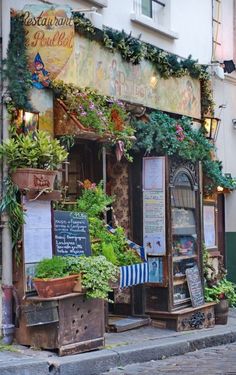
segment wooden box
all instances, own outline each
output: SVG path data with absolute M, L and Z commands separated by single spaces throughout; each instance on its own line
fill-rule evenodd
M 19 326 L 16 331 L 16 339 L 19 344 L 31 346 L 44 349 L 58 350 L 60 356 L 80 353 L 96 349 L 104 346 L 104 301 L 95 299 L 86 299 L 84 294 L 71 293 L 71 294 L 45 299 L 37 297 L 31 297 L 27 299 L 23 308 Z M 47 310 L 47 317 L 42 322 L 42 309 Z M 56 318 L 55 306 L 58 314 L 58 321 Z

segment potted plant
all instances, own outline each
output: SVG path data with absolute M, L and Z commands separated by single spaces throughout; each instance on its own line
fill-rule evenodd
M 229 306 L 236 306 L 236 285 L 227 280 L 225 276 L 224 278 L 220 280 L 215 284 L 211 286 L 205 286 L 205 300 L 208 302 L 216 302 L 215 309 L 215 324 L 227 324 Z
M 42 259 L 38 264 L 36 268 L 35 277 L 33 280 L 34 284 L 39 296 L 42 297 L 47 298 L 64 294 L 70 293 L 74 291 L 85 292 L 88 297 L 108 300 L 108 294 L 111 290 L 110 285 L 110 281 L 115 281 L 117 276 L 117 268 L 103 256 L 95 256 L 87 257 L 83 256 L 79 257 L 74 256 L 53 256 L 55 257 Z M 78 288 L 78 278 L 80 287 Z
M 37 190 L 52 189 L 56 174 L 56 170 L 59 164 L 65 160 L 68 154 L 64 147 L 60 145 L 59 141 L 51 138 L 49 134 L 43 131 L 36 131 L 38 132 L 33 132 L 26 135 L 22 134 L 16 135 L 12 138 L 7 140 L 0 147 L 0 156 L 6 160 L 13 182 L 21 189 L 35 189 Z
M 72 292 L 77 282 L 79 283 L 81 279 L 81 275 L 74 272 L 68 269 L 66 259 L 67 258 L 59 256 L 55 256 L 51 258 L 44 258 L 37 264 L 33 281 L 36 290 L 39 296 L 44 298 L 48 298 L 70 293 Z M 78 292 L 78 286 L 77 289 Z
M 215 311 L 215 324 L 227 324 L 229 306 L 236 306 L 236 285 L 227 279 L 226 276 L 227 272 L 222 265 L 221 261 L 219 259 L 218 272 L 214 268 L 209 259 L 209 255 L 207 249 L 203 246 L 204 251 L 203 256 L 204 273 L 205 283 L 204 294 L 206 302 L 215 302 L 216 304 L 214 309 Z

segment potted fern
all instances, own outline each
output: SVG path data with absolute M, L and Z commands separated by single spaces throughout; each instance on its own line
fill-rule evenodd
M 12 138 L 5 141 L 0 147 L 0 156 L 6 160 L 13 182 L 17 185 L 19 189 L 30 189 L 41 190 L 48 189 L 52 190 L 56 174 L 56 169 L 58 168 L 59 164 L 66 160 L 67 152 L 57 139 L 52 139 L 49 134 L 43 131 L 38 131 L 33 133 L 33 132 L 26 135 L 22 134 L 17 135 Z

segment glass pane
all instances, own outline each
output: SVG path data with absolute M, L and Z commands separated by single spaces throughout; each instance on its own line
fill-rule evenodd
M 152 18 L 152 1 L 150 0 L 142 0 L 142 14 L 151 18 Z
M 173 288 L 174 292 L 173 299 L 175 306 L 189 300 L 189 294 L 186 281 L 186 269 L 194 266 L 197 261 L 197 234 L 195 210 L 196 199 L 195 198 L 195 192 L 188 175 L 182 171 L 175 177 L 174 186 L 171 190 L 171 198 L 172 230 L 172 245 L 173 267 Z

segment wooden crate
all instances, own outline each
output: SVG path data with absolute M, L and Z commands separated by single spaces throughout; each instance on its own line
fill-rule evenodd
M 19 327 L 16 331 L 16 339 L 19 344 L 31 346 L 44 349 L 58 350 L 60 356 L 80 353 L 96 349 L 104 346 L 104 301 L 95 299 L 86 299 L 84 294 L 71 293 L 72 294 L 45 299 L 37 297 L 31 297 L 26 300 L 23 307 Z M 43 309 L 47 317 L 42 322 Z M 56 306 L 57 314 L 55 311 Z

